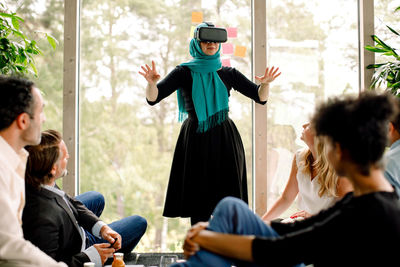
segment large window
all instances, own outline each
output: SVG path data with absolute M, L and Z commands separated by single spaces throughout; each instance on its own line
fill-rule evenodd
M 149 106 L 145 99 L 146 80 L 138 74 L 141 65 L 150 64 L 153 59 L 162 78 L 177 65 L 190 60 L 189 45 L 191 28 L 197 24 L 192 21 L 192 12 L 201 12 L 204 21 L 210 21 L 219 26 L 232 28 L 236 36 L 228 40 L 234 50 L 237 45 L 246 48 L 246 52 L 236 56 L 228 52 L 222 56 L 225 62 L 238 69 L 250 78 L 251 66 L 251 14 L 250 1 L 161 1 L 151 0 L 144 2 L 140 1 L 90 0 L 82 0 L 80 36 L 81 40 L 80 79 L 80 167 L 79 181 L 80 192 L 95 190 L 103 193 L 107 201 L 103 219 L 107 222 L 138 213 L 149 221 L 148 231 L 140 243 L 139 251 L 156 251 L 181 250 L 182 241 L 189 224 L 189 219 L 167 219 L 162 217 L 164 199 L 175 145 L 181 124 L 177 122 L 177 110 L 176 93 L 155 106 Z M 251 102 L 234 92 L 230 100 L 231 116 L 241 132 L 248 159 L 248 179 L 251 183 Z
M 188 52 L 191 28 L 197 24 L 192 21 L 193 12 L 200 12 L 203 21 L 212 21 L 218 26 L 230 28 L 232 35 L 222 56 L 224 63 L 236 68 L 251 79 L 251 31 L 251 0 L 218 1 L 208 0 L 148 0 L 144 1 L 128 0 L 81 0 L 79 78 L 79 126 L 79 193 L 95 190 L 104 194 L 107 201 L 102 220 L 110 222 L 135 213 L 144 217 L 149 221 L 149 229 L 137 248 L 140 252 L 163 251 L 180 251 L 184 235 L 189 225 L 189 219 L 166 219 L 161 216 L 173 153 L 180 126 L 177 120 L 176 94 L 172 95 L 156 106 L 149 106 L 145 99 L 145 80 L 138 73 L 140 66 L 154 60 L 162 78 L 177 65 L 191 59 Z M 267 54 L 268 65 L 279 66 L 283 74 L 272 85 L 267 109 L 268 133 L 267 169 L 268 173 L 268 207 L 282 192 L 287 180 L 294 152 L 305 147 L 300 139 L 302 124 L 308 121 L 317 104 L 331 96 L 358 93 L 358 71 L 357 0 L 320 1 L 290 0 L 276 1 L 267 1 Z M 63 105 L 63 56 L 64 6 L 70 1 L 54 0 L 38 0 L 14 1 L 6 0 L 7 6 L 26 20 L 22 26 L 25 33 L 38 40 L 44 55 L 37 57 L 39 77 L 33 79 L 45 95 L 47 121 L 43 128 L 63 129 Z M 249 191 L 252 186 L 252 114 L 251 101 L 233 91 L 230 100 L 230 115 L 238 127 L 246 150 Z M 376 34 L 393 46 L 398 47 L 385 25 L 396 26 L 395 2 L 387 0 L 375 0 L 375 18 Z M 59 41 L 58 48 L 53 52 L 41 31 L 51 34 Z M 377 61 L 386 59 L 378 56 Z M 288 214 L 295 209 L 295 204 Z
M 272 87 L 268 110 L 268 206 L 270 207 L 282 193 L 288 179 L 293 158 L 295 151 L 306 146 L 300 139 L 303 124 L 308 122 L 317 104 L 333 95 L 352 94 L 358 93 L 358 71 L 357 6 L 357 1 L 317 1 L 289 1 L 268 1 L 267 15 L 268 29 L 268 65 L 278 65 L 283 73 Z M 293 213 L 294 206 L 286 214 Z

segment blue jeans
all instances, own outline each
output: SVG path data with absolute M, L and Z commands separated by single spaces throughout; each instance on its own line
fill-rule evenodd
M 256 215 L 249 209 L 247 204 L 241 200 L 233 197 L 226 197 L 219 202 L 214 211 L 212 219 L 210 219 L 208 228 L 207 229 L 215 232 L 245 235 L 255 235 L 261 237 L 277 237 L 278 235 L 273 229 L 262 221 L 260 217 Z M 245 262 L 221 256 L 201 249 L 186 262 L 170 265 L 176 267 L 180 266 L 183 267 L 203 267 L 207 266 L 230 267 L 233 265 L 238 266 L 260 266 L 253 263 Z M 297 267 L 304 266 L 303 264 L 299 265 L 296 265 Z
M 118 252 L 126 253 L 130 253 L 135 247 L 138 243 L 145 232 L 147 228 L 147 221 L 143 218 L 139 216 L 135 215 L 136 216 L 130 216 L 114 222 L 109 225 L 112 229 L 120 234 L 122 239 L 122 247 Z M 103 195 L 94 191 L 90 191 L 77 196 L 75 198 L 80 201 L 90 210 L 99 217 L 103 211 L 105 203 Z M 87 240 L 86 247 L 89 247 L 97 243 L 108 243 L 108 241 L 98 238 L 88 231 L 84 231 L 86 232 Z
M 74 198 L 81 202 L 98 217 L 100 217 L 104 209 L 105 204 L 105 200 L 103 195 L 101 193 L 94 191 L 88 191 L 77 196 Z

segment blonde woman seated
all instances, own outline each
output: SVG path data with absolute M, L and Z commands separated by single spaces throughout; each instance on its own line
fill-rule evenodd
M 289 179 L 282 194 L 272 206 L 261 218 L 267 222 L 277 218 L 290 207 L 298 195 L 298 206 L 300 211 L 293 214 L 288 218 L 281 222 L 291 222 L 309 217 L 324 209 L 331 207 L 336 201 L 352 190 L 350 182 L 346 179 L 339 179 L 326 159 L 325 146 L 321 138 L 316 138 L 313 130 L 309 123 L 303 125 L 303 130 L 301 138 L 309 148 L 296 152 L 293 160 Z

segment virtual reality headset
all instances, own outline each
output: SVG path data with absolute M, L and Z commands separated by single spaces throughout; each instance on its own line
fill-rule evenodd
M 208 42 L 223 43 L 227 41 L 227 33 L 226 29 L 222 28 L 218 28 L 213 25 L 214 24 L 207 22 L 203 22 L 209 26 L 205 27 L 201 27 L 197 29 L 194 33 L 194 38 L 199 41 L 202 42 Z

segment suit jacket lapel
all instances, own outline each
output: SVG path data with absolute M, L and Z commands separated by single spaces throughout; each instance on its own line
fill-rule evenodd
M 45 188 L 42 188 L 41 192 L 45 195 L 50 198 L 54 198 L 58 205 L 62 207 L 68 215 L 68 216 L 78 232 L 81 236 L 81 230 L 77 222 L 77 220 L 73 213 L 72 214 L 71 208 L 70 208 L 62 197 L 50 191 Z

